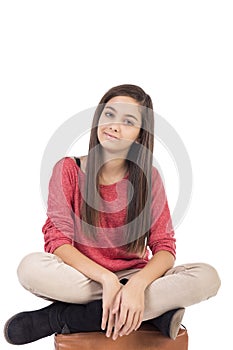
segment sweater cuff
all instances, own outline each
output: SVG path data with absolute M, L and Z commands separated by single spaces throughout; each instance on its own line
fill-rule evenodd
M 53 253 L 57 248 L 65 244 L 69 244 L 72 245 L 72 240 L 67 238 L 65 239 L 60 239 L 53 242 L 51 242 L 47 244 L 44 245 L 44 248 L 45 252 L 49 253 Z

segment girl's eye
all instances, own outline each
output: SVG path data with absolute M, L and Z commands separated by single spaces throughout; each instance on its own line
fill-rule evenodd
M 106 116 L 110 118 L 114 116 L 111 112 L 106 112 L 105 115 Z
M 134 124 L 131 120 L 127 119 L 123 122 L 127 125 L 131 126 L 135 125 Z

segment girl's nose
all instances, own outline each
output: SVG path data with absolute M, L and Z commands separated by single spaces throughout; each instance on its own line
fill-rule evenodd
M 120 123 L 111 123 L 113 124 L 109 125 L 109 129 L 114 132 L 118 132 L 120 128 Z

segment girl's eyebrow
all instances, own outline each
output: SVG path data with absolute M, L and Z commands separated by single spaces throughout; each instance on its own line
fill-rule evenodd
M 138 121 L 138 117 L 137 119 L 134 115 L 129 114 L 125 114 L 125 116 L 130 117 L 136 120 L 137 121 Z M 105 109 L 107 109 L 107 108 L 115 112 L 116 112 L 118 111 L 114 108 L 110 106 L 106 106 Z

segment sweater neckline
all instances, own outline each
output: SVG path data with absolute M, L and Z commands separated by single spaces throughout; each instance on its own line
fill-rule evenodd
M 127 172 L 123 178 L 111 184 L 99 184 L 99 187 L 103 188 L 108 187 L 108 188 L 113 187 L 114 187 L 119 183 L 125 180 L 126 178 L 127 180 L 129 176 L 129 172 Z M 83 171 L 80 167 L 77 166 L 77 169 L 78 167 L 80 173 L 84 176 L 86 176 L 86 173 L 84 172 Z
M 127 172 L 123 178 L 111 184 L 99 184 L 99 186 L 103 188 L 105 187 L 109 187 L 114 186 L 112 187 L 116 186 L 116 185 L 129 177 L 129 173 Z

